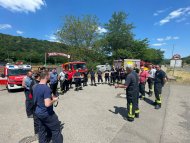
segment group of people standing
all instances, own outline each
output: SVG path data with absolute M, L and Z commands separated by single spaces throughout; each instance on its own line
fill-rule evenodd
M 39 139 L 39 143 L 48 143 L 51 141 L 55 143 L 63 143 L 63 137 L 61 133 L 62 127 L 61 123 L 58 119 L 58 117 L 54 111 L 53 109 L 53 105 L 58 99 L 57 94 L 55 89 L 57 85 L 55 76 L 56 74 L 55 68 L 50 74 L 50 72 L 44 69 L 45 70 L 38 71 L 34 73 L 31 71 L 28 72 L 26 78 L 24 78 L 22 85 L 23 85 L 26 98 L 26 111 L 28 118 L 33 118 L 34 122 L 34 129 L 35 137 Z M 54 76 L 51 75 L 54 74 Z M 47 84 L 49 83 L 50 85 Z
M 91 85 L 96 85 L 96 75 L 97 73 L 98 83 L 103 83 L 103 74 L 99 69 L 96 73 L 93 69 L 88 73 L 88 72 L 83 73 L 83 75 L 79 72 L 78 68 L 74 74 L 71 70 L 67 71 L 63 69 L 59 74 L 57 72 L 55 68 L 50 72 L 45 69 L 43 69 L 35 73 L 31 71 L 28 72 L 26 78 L 24 78 L 22 85 L 23 85 L 26 98 L 26 108 L 27 118 L 34 118 L 34 132 L 36 136 L 38 136 L 40 143 L 45 143 L 51 140 L 56 143 L 63 143 L 63 137 L 61 133 L 62 125 L 53 109 L 53 104 L 58 100 L 57 89 L 58 83 L 60 80 L 60 87 L 62 92 L 65 93 L 72 87 L 72 82 L 75 81 L 75 90 L 79 91 L 82 87 L 82 77 L 83 79 L 83 86 L 87 86 L 88 79 L 88 75 L 90 73 Z M 122 69 L 114 69 L 114 68 L 110 71 L 105 71 L 104 75 L 105 79 L 105 83 L 112 85 L 116 83 L 122 83 L 124 79 L 126 84 L 119 84 L 115 85 L 115 88 L 126 88 L 127 107 L 128 111 L 128 115 L 127 119 L 130 121 L 134 121 L 134 117 L 139 118 L 139 114 L 140 112 L 138 104 L 139 99 L 145 99 L 145 86 L 148 82 L 149 91 L 148 93 L 151 97 L 155 92 L 155 109 L 161 108 L 161 99 L 162 87 L 164 86 L 166 79 L 166 75 L 164 71 L 162 71 L 160 66 L 156 65 L 154 69 L 151 64 L 148 71 L 145 71 L 143 66 L 139 69 L 128 66 L 126 70 Z
M 90 72 L 89 71 L 91 81 L 91 85 L 96 85 L 96 76 L 97 75 L 98 82 L 97 83 L 100 83 L 98 84 L 103 83 L 101 84 L 105 83 L 110 85 L 114 85 L 116 83 L 121 83 L 125 80 L 126 74 L 125 70 L 123 69 L 125 68 L 118 69 L 120 68 L 114 68 L 114 66 L 111 70 L 107 70 L 104 72 L 103 72 L 98 69 L 98 70 L 96 73 L 92 68 Z M 103 76 L 104 78 L 104 83 L 103 80 Z
M 135 118 L 139 118 L 139 114 L 140 112 L 138 104 L 139 99 L 144 100 L 145 98 L 145 92 L 146 94 L 145 87 L 146 83 L 148 83 L 149 90 L 148 94 L 151 98 L 154 92 L 155 96 L 155 100 L 154 105 L 155 105 L 155 109 L 160 109 L 161 107 L 161 98 L 162 88 L 164 85 L 166 81 L 166 74 L 162 69 L 161 71 L 161 66 L 157 65 L 153 68 L 153 66 L 151 65 L 149 65 L 149 70 L 147 71 L 143 70 L 145 69 L 144 66 L 141 66 L 139 71 L 137 68 L 132 68 L 132 66 L 128 66 L 126 69 L 127 73 L 126 77 L 125 84 L 117 85 L 115 85 L 115 88 L 126 88 L 127 107 L 128 111 L 128 115 L 127 117 L 128 121 L 134 121 Z

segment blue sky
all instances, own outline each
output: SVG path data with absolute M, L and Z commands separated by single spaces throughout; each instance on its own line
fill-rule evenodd
M 67 15 L 72 15 L 79 16 L 83 15 L 88 14 L 96 15 L 99 19 L 100 25 L 100 32 L 106 31 L 103 27 L 106 22 L 110 19 L 114 11 L 123 11 L 130 14 L 126 22 L 133 23 L 136 28 L 133 30 L 136 39 L 141 39 L 148 38 L 150 42 L 150 47 L 165 50 L 165 58 L 170 58 L 172 54 L 172 50 L 174 45 L 174 54 L 177 53 L 183 56 L 182 57 L 190 55 L 190 0 L 0 0 L 0 33 L 8 34 L 26 37 L 55 41 L 55 38 L 53 34 L 63 23 L 63 17 Z

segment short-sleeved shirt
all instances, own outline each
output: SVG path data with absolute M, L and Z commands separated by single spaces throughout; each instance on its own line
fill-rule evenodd
M 27 78 L 26 76 L 24 83 L 25 81 L 25 88 L 28 90 L 30 90 L 30 86 L 32 82 L 32 78 L 31 78 L 27 76 Z
M 136 84 L 137 82 L 134 74 L 132 72 L 128 74 L 126 78 L 125 85 L 128 86 L 127 89 L 127 91 L 136 91 Z
M 102 76 L 102 72 L 100 71 L 98 71 L 97 74 L 98 76 Z
M 60 80 L 63 81 L 65 80 L 65 73 L 64 72 L 60 72 L 59 77 L 60 75 Z
M 34 101 L 35 107 L 36 105 L 35 113 L 38 117 L 42 117 L 43 118 L 48 116 L 54 114 L 53 107 L 53 105 L 49 107 L 46 107 L 45 104 L 44 99 L 48 99 L 49 97 L 51 100 L 52 95 L 51 97 L 52 92 L 50 88 L 45 84 L 38 84 L 34 87 L 33 91 L 33 95 Z
M 143 71 L 142 73 L 141 71 L 139 75 L 140 79 L 140 83 L 142 83 L 146 82 L 146 78 L 147 79 L 149 75 L 147 71 Z
M 91 77 L 95 77 L 95 72 L 93 71 L 90 72 Z
M 156 69 L 152 69 L 148 71 L 150 79 L 151 78 L 155 78 Z
M 50 84 L 54 84 L 58 82 L 58 76 L 56 72 L 54 73 L 50 73 Z
M 166 73 L 165 72 L 161 70 L 157 70 L 155 74 L 155 83 L 159 83 L 164 84 L 164 78 L 166 78 Z

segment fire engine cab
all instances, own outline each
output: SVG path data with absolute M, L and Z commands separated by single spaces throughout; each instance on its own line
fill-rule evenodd
M 7 90 L 10 91 L 14 89 L 19 89 L 23 88 L 22 86 L 22 82 L 23 78 L 27 75 L 27 72 L 31 70 L 31 65 L 25 65 L 21 64 L 21 65 L 10 64 L 6 64 L 4 68 L 4 74 L 2 74 L 0 79 L 0 83 L 6 85 Z

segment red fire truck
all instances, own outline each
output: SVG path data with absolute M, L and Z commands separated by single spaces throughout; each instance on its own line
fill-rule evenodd
M 31 65 L 26 65 L 20 64 L 22 65 L 12 64 L 6 64 L 3 68 L 4 68 L 4 72 L 5 73 L 1 74 L 0 83 L 2 85 L 6 85 L 7 90 L 10 91 L 14 89 L 19 89 L 23 88 L 22 85 L 22 81 L 25 76 L 26 76 L 28 71 L 31 70 Z M 0 68 L 2 69 L 2 67 Z
M 62 68 L 67 71 L 69 71 L 70 68 L 71 71 L 73 76 L 75 74 L 77 69 L 78 69 L 81 74 L 83 75 L 83 73 L 88 72 L 88 70 L 86 66 L 86 62 L 76 61 L 72 62 L 69 62 L 62 64 Z M 83 82 L 83 77 L 82 80 Z

